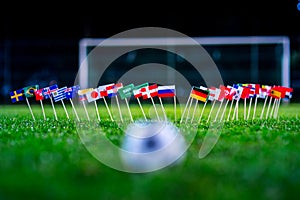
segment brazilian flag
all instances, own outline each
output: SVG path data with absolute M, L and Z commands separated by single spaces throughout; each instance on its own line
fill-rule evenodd
M 34 95 L 35 91 L 39 89 L 39 85 L 31 85 L 29 86 L 23 88 L 23 89 L 25 97 L 34 97 L 35 95 L 35 93 Z

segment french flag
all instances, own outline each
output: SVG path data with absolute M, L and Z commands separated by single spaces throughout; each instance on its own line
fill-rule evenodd
M 175 85 L 171 85 L 167 86 L 158 86 L 158 97 L 165 98 L 170 97 L 174 97 L 175 95 Z

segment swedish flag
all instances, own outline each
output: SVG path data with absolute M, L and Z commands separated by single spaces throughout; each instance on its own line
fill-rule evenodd
M 14 103 L 19 101 L 23 101 L 24 100 L 23 93 L 23 89 L 21 89 L 14 91 L 10 92 L 10 95 L 12 103 Z
M 28 86 L 23 88 L 25 97 L 34 97 L 34 92 L 39 89 L 39 85 L 30 85 L 32 86 Z

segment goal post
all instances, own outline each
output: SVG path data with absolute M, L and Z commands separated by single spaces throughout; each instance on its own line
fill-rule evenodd
M 242 80 L 250 82 L 269 83 L 265 80 L 268 79 L 270 84 L 279 84 L 283 86 L 290 87 L 290 42 L 289 37 L 285 36 L 226 36 L 222 37 L 191 37 L 209 53 L 219 69 L 220 69 L 224 82 L 228 81 L 229 83 L 238 80 Z M 110 48 L 131 46 L 131 45 L 144 47 L 147 46 L 158 45 L 167 43 L 172 48 L 176 48 L 176 46 L 184 46 L 186 40 L 179 38 L 124 38 L 110 39 L 111 41 L 107 47 L 102 41 L 106 38 L 82 38 L 79 42 L 79 67 L 85 67 L 86 70 L 80 71 L 79 78 L 79 84 L 83 87 L 89 87 L 89 66 L 91 61 L 86 58 L 91 51 L 99 45 L 103 48 Z M 92 62 L 95 64 L 96 60 Z

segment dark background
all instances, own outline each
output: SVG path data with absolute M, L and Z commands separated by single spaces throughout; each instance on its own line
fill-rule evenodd
M 137 3 L 121 2 L 78 2 L 47 2 L 41 1 L 35 4 L 27 2 L 22 3 L 16 2 L 7 3 L 2 6 L 0 17 L 0 75 L 1 103 L 9 103 L 9 92 L 33 83 L 39 84 L 41 88 L 49 85 L 53 79 L 61 85 L 70 86 L 74 81 L 78 68 L 78 43 L 81 38 L 89 37 L 96 38 L 106 38 L 129 29 L 148 26 L 163 27 L 178 31 L 192 37 L 211 36 L 289 36 L 291 44 L 291 85 L 294 89 L 293 100 L 299 99 L 300 79 L 300 36 L 299 25 L 300 13 L 297 9 L 298 0 L 266 2 L 262 1 L 220 1 L 176 2 L 161 2 L 157 3 L 145 1 Z

